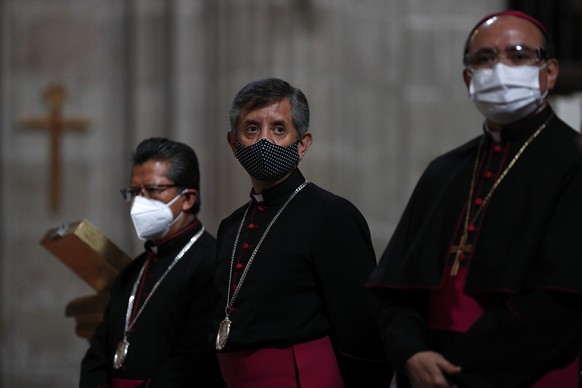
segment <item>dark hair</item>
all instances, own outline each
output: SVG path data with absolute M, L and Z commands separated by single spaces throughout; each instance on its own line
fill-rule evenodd
M 198 195 L 197 202 L 190 211 L 196 215 L 200 209 L 200 177 L 198 159 L 193 149 L 186 144 L 174 141 L 164 138 L 155 137 L 146 139 L 139 143 L 132 155 L 132 161 L 134 166 L 143 164 L 150 161 L 168 162 L 167 178 L 173 181 L 179 189 L 191 188 L 198 191 Z
M 235 134 L 239 116 L 242 109 L 254 109 L 287 98 L 291 106 L 292 121 L 298 133 L 298 139 L 302 138 L 309 129 L 309 108 L 307 100 L 302 91 L 292 86 L 285 81 L 275 78 L 268 78 L 260 80 L 253 81 L 242 88 L 236 95 L 231 104 L 230 117 L 230 131 Z
M 546 60 L 554 58 L 555 56 L 554 44 L 550 35 L 543 25 L 538 21 L 532 17 L 519 11 L 511 11 L 498 12 L 487 16 L 482 19 L 473 27 L 465 41 L 463 56 L 463 64 L 467 67 L 467 56 L 469 52 L 470 40 L 476 30 L 488 20 L 494 17 L 503 16 L 514 16 L 528 21 L 534 25 L 542 33 L 543 41 L 543 48 L 546 54 Z

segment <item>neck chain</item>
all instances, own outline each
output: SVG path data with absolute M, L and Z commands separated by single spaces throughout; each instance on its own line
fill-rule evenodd
M 202 226 L 201 230 L 192 237 L 176 256 L 166 270 L 154 285 L 147 297 L 133 319 L 131 317 L 134 306 L 134 301 L 139 283 L 141 282 L 148 261 L 145 262 L 140 271 L 135 282 L 134 282 L 127 306 L 123 339 L 120 342 L 114 355 L 113 366 L 114 369 L 118 369 L 122 366 L 127 354 L 129 346 L 129 343 L 127 339 L 132 327 L 140 316 L 145 307 L 165 277 L 204 232 L 205 228 Z
M 476 221 L 479 216 L 489 201 L 494 192 L 525 150 L 534 139 L 541 133 L 553 116 L 553 113 L 524 143 L 506 167 L 499 176 L 471 218 L 470 215 L 471 206 L 473 202 L 473 197 L 475 184 L 481 151 L 483 147 L 485 135 L 482 137 L 478 149 L 473 170 L 467 204 L 461 239 L 458 245 L 451 248 L 450 253 L 455 253 L 456 255 L 452 265 L 450 275 L 456 277 L 463 254 L 471 252 L 472 245 L 467 244 L 468 233 L 474 230 Z
M 233 305 L 238 295 L 251 265 L 260 247 L 266 236 L 275 222 L 286 207 L 291 201 L 309 182 L 305 181 L 299 186 L 295 190 L 279 210 L 270 222 L 264 232 L 250 257 L 248 262 L 234 291 L 231 298 L 231 292 L 236 249 L 241 232 L 248 212 L 252 204 L 252 200 L 246 209 L 238 229 L 231 256 L 228 287 L 227 292 L 227 302 L 225 308 L 225 317 L 223 321 L 221 321 L 216 339 L 216 349 L 221 350 L 225 347 L 230 331 L 231 323 L 229 316 Z

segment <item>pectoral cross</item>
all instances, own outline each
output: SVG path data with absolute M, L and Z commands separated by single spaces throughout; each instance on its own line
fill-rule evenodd
M 458 272 L 461 260 L 463 259 L 464 254 L 471 252 L 472 246 L 471 244 L 467 244 L 468 233 L 465 231 L 461 238 L 458 246 L 453 245 L 450 249 L 449 253 L 455 253 L 455 258 L 452 265 L 451 269 L 450 276 L 456 276 Z
M 61 166 L 61 136 L 64 130 L 72 130 L 79 131 L 84 129 L 89 125 L 89 120 L 83 117 L 78 117 L 64 118 L 62 112 L 62 107 L 65 99 L 66 93 L 63 87 L 59 85 L 51 85 L 44 90 L 43 96 L 49 109 L 49 114 L 19 117 L 19 124 L 23 127 L 37 129 L 45 129 L 49 131 L 50 140 L 49 163 L 49 206 L 52 212 L 57 212 L 60 207 Z

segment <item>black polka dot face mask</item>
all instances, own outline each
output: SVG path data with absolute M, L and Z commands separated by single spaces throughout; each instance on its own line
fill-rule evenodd
M 265 138 L 263 138 L 251 146 L 243 146 L 237 142 L 236 146 L 235 155 L 241 164 L 253 179 L 268 182 L 278 180 L 286 175 L 296 166 L 299 161 L 298 142 L 286 147 L 277 145 Z

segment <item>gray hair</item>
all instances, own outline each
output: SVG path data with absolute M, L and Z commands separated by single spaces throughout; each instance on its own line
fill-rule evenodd
M 236 133 L 237 124 L 240 113 L 242 109 L 253 109 L 264 106 L 271 103 L 280 101 L 286 98 L 290 102 L 291 108 L 292 122 L 298 133 L 298 139 L 301 139 L 309 129 L 309 108 L 307 100 L 302 91 L 292 86 L 285 81 L 275 78 L 268 78 L 260 80 L 253 81 L 242 88 L 236 95 L 231 104 L 230 117 L 230 130 L 232 134 Z

